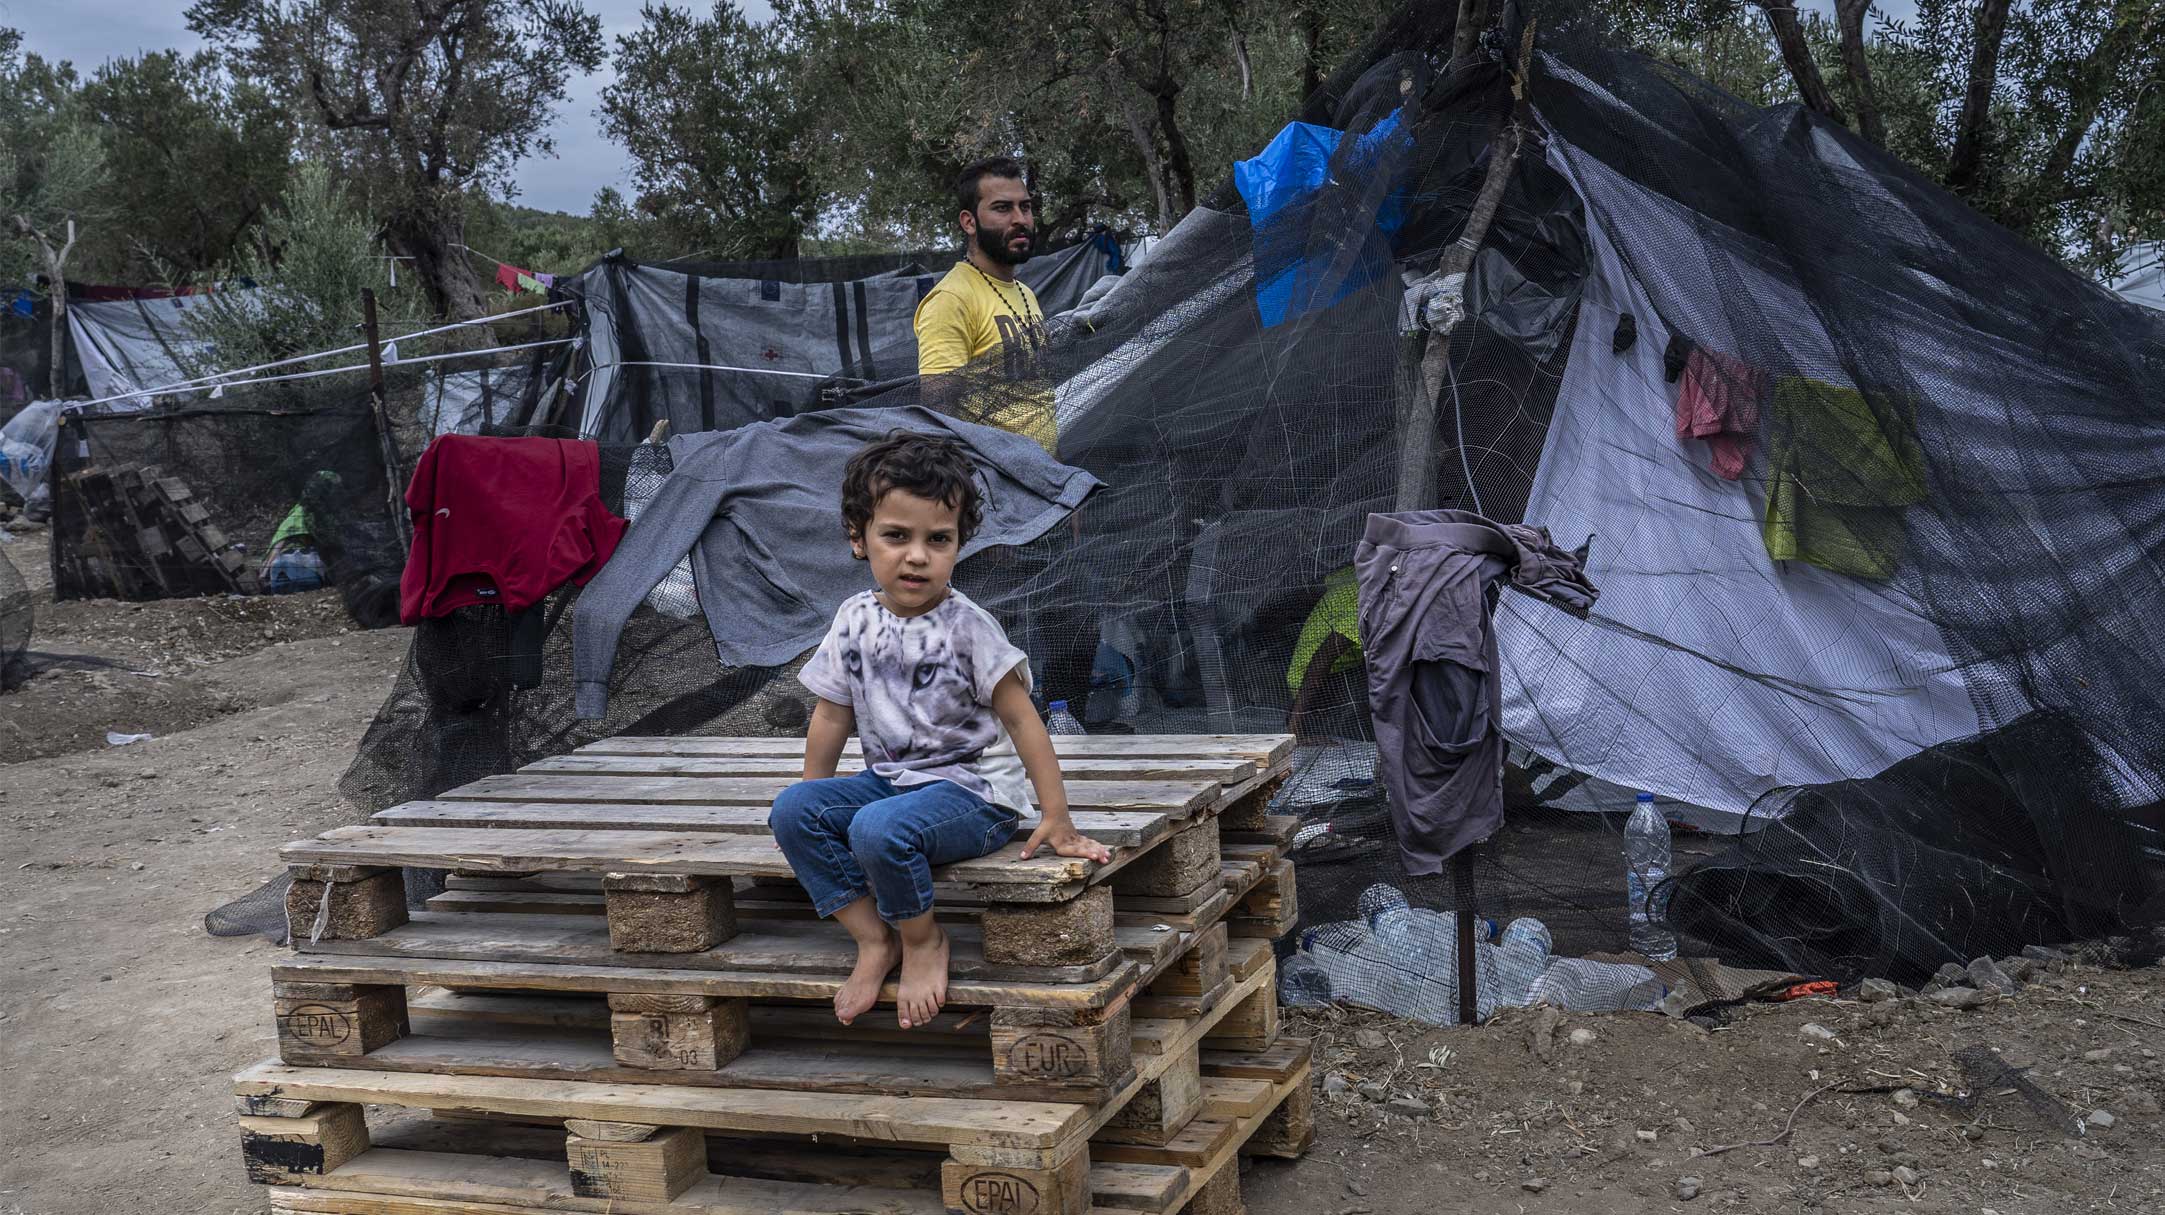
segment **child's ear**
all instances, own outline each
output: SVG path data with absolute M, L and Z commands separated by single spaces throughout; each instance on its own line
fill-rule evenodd
M 845 535 L 851 547 L 853 559 L 860 560 L 867 560 L 862 533 L 859 529 L 851 525 L 845 524 Z

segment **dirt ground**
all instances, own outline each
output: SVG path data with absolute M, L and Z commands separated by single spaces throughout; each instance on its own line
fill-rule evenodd
M 1434 1030 L 1361 1012 L 1287 1013 L 1290 1030 L 1314 1035 L 1319 1096 L 1317 1145 L 1301 1163 L 1256 1163 L 1244 1180 L 1250 1215 L 1760 1211 L 2165 1212 L 2165 974 L 2080 967 L 2049 974 L 2018 996 L 1972 1012 L 1909 1001 L 1875 1004 L 1817 999 L 1745 1008 L 1715 1031 L 1654 1015 L 1568 1016 L 1513 1010 L 1479 1030 Z M 274 874 L 277 844 L 356 819 L 333 785 L 397 670 L 407 635 L 346 633 L 334 597 L 53 605 L 42 591 L 33 649 L 106 658 L 109 667 L 46 670 L 0 705 L 0 1054 L 0 1215 L 260 1215 L 268 1203 L 241 1175 L 227 1076 L 274 1051 L 266 966 L 281 950 L 261 938 L 212 938 L 202 915 Z M 2034 1106 L 2001 1068 L 1966 1075 L 1957 1057 L 1979 1046 L 2035 1085 Z M 41 587 L 42 539 L 32 534 L 0 549 Z M 105 730 L 156 733 L 152 741 L 108 748 Z M 2073 1134 L 2073 1121 L 2100 1109 L 2111 1123 Z

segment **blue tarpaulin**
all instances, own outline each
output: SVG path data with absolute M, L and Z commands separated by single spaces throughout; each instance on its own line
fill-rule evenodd
M 1332 180 L 1332 164 L 1346 135 L 1333 128 L 1295 121 L 1281 130 L 1258 156 L 1234 164 L 1234 184 L 1247 206 L 1253 233 L 1257 305 L 1265 328 L 1332 304 L 1387 273 L 1392 262 L 1386 238 L 1404 223 L 1402 200 L 1395 189 L 1382 197 L 1373 217 L 1372 232 L 1354 259 L 1337 266 L 1334 258 L 1310 255 L 1308 202 Z M 1341 175 L 1356 178 L 1378 170 L 1382 153 L 1402 135 L 1399 115 L 1394 111 L 1361 137 L 1341 168 Z M 1333 209 L 1327 221 L 1339 231 L 1340 238 L 1324 242 L 1324 248 L 1343 251 L 1346 216 Z

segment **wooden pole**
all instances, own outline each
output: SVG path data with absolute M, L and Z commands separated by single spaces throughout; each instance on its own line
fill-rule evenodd
M 387 507 L 403 555 L 410 553 L 410 521 L 401 508 L 403 479 L 388 413 L 375 296 L 372 289 L 362 288 L 361 293 L 364 334 L 368 349 L 371 407 L 382 447 L 382 457 L 387 477 Z

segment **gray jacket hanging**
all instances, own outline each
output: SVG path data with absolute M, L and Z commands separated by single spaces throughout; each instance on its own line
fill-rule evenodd
M 1406 871 L 1412 875 L 1437 874 L 1451 854 L 1486 838 L 1502 824 L 1503 808 L 1501 773 L 1506 744 L 1497 725 L 1501 704 L 1496 643 L 1490 622 L 1493 586 L 1506 577 L 1573 611 L 1590 607 L 1599 592 L 1584 579 L 1579 558 L 1556 548 L 1542 529 L 1494 522 L 1472 512 L 1437 510 L 1370 516 L 1354 562 L 1360 598 L 1359 620 L 1379 763 Z

